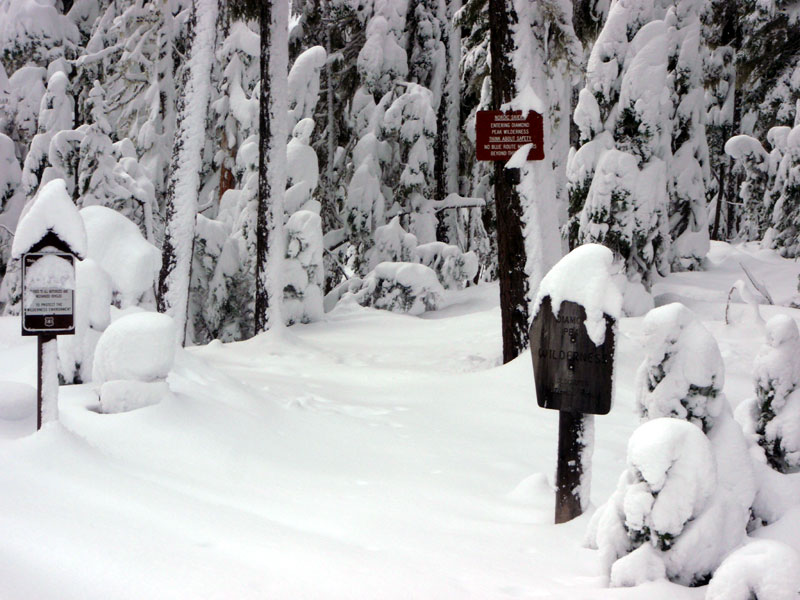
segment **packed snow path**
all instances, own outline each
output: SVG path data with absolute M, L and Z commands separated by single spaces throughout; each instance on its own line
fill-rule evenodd
M 235 344 L 214 343 L 180 353 L 168 381 L 176 397 L 152 407 L 117 415 L 100 415 L 90 384 L 60 388 L 61 423 L 30 436 L 36 420 L 0 420 L 0 595 L 3 599 L 210 598 L 566 598 L 703 598 L 704 588 L 688 589 L 661 581 L 632 589 L 607 589 L 596 552 L 581 547 L 589 514 L 565 525 L 552 526 L 557 413 L 536 407 L 529 353 L 502 367 L 496 286 L 482 286 L 455 293 L 450 308 L 416 318 L 348 305 L 339 307 L 322 322 Z M 727 367 L 725 393 L 733 405 L 753 394 L 750 365 L 763 337 L 747 304 L 732 307 L 733 326 L 723 325 L 725 299 L 733 282 L 742 277 L 739 260 L 765 282 L 776 302 L 786 304 L 795 292 L 797 265 L 768 253 L 744 251 L 717 243 L 712 250 L 713 271 L 674 275 L 654 289 L 662 300 L 683 299 L 718 338 Z M 624 465 L 627 440 L 639 421 L 633 410 L 633 378 L 641 356 L 639 319 L 623 319 L 619 338 L 616 401 L 610 415 L 598 417 L 591 498 L 596 506 L 608 498 Z M 20 339 L 18 319 L 0 319 L 0 380 L 35 384 L 35 339 Z M 800 507 L 758 534 L 800 546 Z M 800 316 L 794 309 L 763 306 L 765 319 L 777 312 Z

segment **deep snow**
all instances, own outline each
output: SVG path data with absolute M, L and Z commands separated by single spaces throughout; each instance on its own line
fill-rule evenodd
M 536 407 L 529 353 L 502 367 L 497 286 L 491 285 L 446 292 L 450 307 L 417 318 L 344 303 L 319 323 L 298 325 L 242 343 L 209 345 L 178 352 L 168 382 L 174 395 L 158 405 L 122 414 L 102 414 L 91 384 L 60 388 L 60 422 L 34 435 L 35 417 L 0 421 L 0 595 L 3 599 L 212 598 L 609 598 L 662 599 L 703 598 L 706 588 L 689 589 L 662 581 L 634 588 L 608 589 L 598 552 L 581 547 L 591 513 L 565 525 L 552 525 L 557 413 Z M 656 304 L 684 300 L 718 340 L 726 369 L 724 394 L 733 406 L 753 395 L 752 364 L 765 335 L 751 308 L 734 295 L 730 326 L 724 324 L 725 299 L 735 280 L 745 279 L 739 261 L 764 283 L 777 303 L 786 305 L 796 293 L 798 264 L 766 251 L 713 243 L 707 272 L 675 274 L 655 286 Z M 641 317 L 620 319 L 614 407 L 608 416 L 597 417 L 591 501 L 598 506 L 610 496 L 625 465 L 627 441 L 638 422 L 634 403 L 635 375 L 641 359 Z M 10 380 L 35 385 L 35 338 L 20 338 L 18 318 L 0 318 L 0 403 Z M 777 539 L 800 550 L 800 504 L 777 523 L 756 532 L 755 537 Z M 764 319 L 781 312 L 798 319 L 798 310 L 762 305 Z

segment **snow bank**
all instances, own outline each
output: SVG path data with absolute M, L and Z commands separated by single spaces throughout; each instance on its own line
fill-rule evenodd
M 618 320 L 621 313 L 623 297 L 614 281 L 613 252 L 600 244 L 585 244 L 575 249 L 560 260 L 545 276 L 540 285 L 534 306 L 533 315 L 537 313 L 542 300 L 546 296 L 550 296 L 555 314 L 563 301 L 571 301 L 582 305 L 587 313 L 585 325 L 590 339 L 598 346 L 604 342 L 606 327 L 604 313 Z
M 17 258 L 28 251 L 51 231 L 67 244 L 78 258 L 83 258 L 87 251 L 87 234 L 79 214 L 66 188 L 64 179 L 54 179 L 43 186 L 23 212 L 16 229 L 12 250 L 12 257 Z
M 705 600 L 749 600 L 753 598 L 760 600 L 796 600 L 800 594 L 800 555 L 792 548 L 780 542 L 769 540 L 762 540 L 749 543 L 728 556 L 717 570 L 708 586 Z
M 171 317 L 163 314 L 151 312 L 143 312 L 125 316 L 111 323 L 103 333 L 97 343 L 94 359 L 93 379 L 98 385 L 113 380 L 129 380 L 147 382 L 165 378 L 172 367 L 175 355 L 175 325 Z
M 25 419 L 35 414 L 37 409 L 37 390 L 32 386 L 22 383 L 7 381 L 2 381 L 0 384 L 0 419 L 12 421 Z
M 111 380 L 102 384 L 100 388 L 100 398 L 102 413 L 108 414 L 122 413 L 157 404 L 163 399 L 170 394 L 169 385 L 164 381 L 157 381 L 147 382 L 123 380 Z
M 152 292 L 154 283 L 161 267 L 161 252 L 154 246 L 145 240 L 139 229 L 134 223 L 118 212 L 109 208 L 100 206 L 89 206 L 80 211 L 88 239 L 88 256 L 96 261 L 111 277 L 113 283 L 115 296 L 121 307 L 139 303 L 144 296 Z

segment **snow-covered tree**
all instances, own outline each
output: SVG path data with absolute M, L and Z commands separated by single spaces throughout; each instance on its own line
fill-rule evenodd
M 95 81 L 87 101 L 90 108 L 91 121 L 82 138 L 80 145 L 80 158 L 78 184 L 79 207 L 97 205 L 110 207 L 114 205 L 120 191 L 115 183 L 114 170 L 116 162 L 114 158 L 112 142 L 110 136 L 112 129 L 106 114 L 105 93 L 99 82 Z
M 717 543 L 706 543 L 719 533 L 720 511 L 724 508 L 714 501 L 718 484 L 713 449 L 708 439 L 697 426 L 677 419 L 659 418 L 643 424 L 634 431 L 628 443 L 627 467 L 620 477 L 616 490 L 600 514 L 597 524 L 596 541 L 613 586 L 632 586 L 663 578 L 685 585 L 701 585 L 707 581 L 726 553 Z M 743 526 L 740 537 L 745 536 Z
M 308 323 L 322 319 L 323 314 L 323 293 L 324 277 L 322 256 L 323 244 L 321 220 L 319 214 L 310 210 L 299 210 L 290 216 L 286 224 L 286 236 L 287 246 L 283 268 L 284 288 L 282 314 L 287 325 L 298 323 Z
M 358 279 L 351 283 L 350 294 L 360 304 L 394 312 L 401 312 L 413 315 L 418 315 L 426 311 L 435 310 L 439 307 L 444 297 L 444 290 L 433 270 L 424 265 L 405 262 L 381 262 L 362 280 Z
M 0 58 L 8 71 L 13 71 L 30 62 L 44 67 L 53 60 L 62 57 L 72 58 L 75 54 L 80 37 L 78 29 L 72 21 L 64 15 L 60 9 L 60 3 L 35 0 L 3 0 L 0 4 L 0 21 L 5 24 L 0 31 L 0 47 L 2 51 Z
M 707 433 L 712 429 L 716 417 L 721 414 L 725 400 L 722 390 L 724 383 L 724 366 L 716 341 L 689 309 L 679 303 L 674 303 L 651 310 L 643 321 L 645 356 L 637 374 L 637 404 L 641 417 L 646 420 L 661 417 L 672 417 L 690 421 Z
M 216 36 L 217 0 L 194 0 L 193 5 L 189 62 L 181 87 L 178 105 L 178 124 L 173 147 L 172 167 L 167 191 L 166 222 L 162 265 L 158 287 L 158 309 L 174 318 L 178 338 L 177 343 L 182 344 L 185 339 L 192 256 L 195 236 L 195 229 L 206 122 L 210 97 L 210 74 Z
M 771 198 L 775 199 L 771 217 L 774 230 L 774 242 L 784 256 L 793 257 L 800 256 L 800 115 L 797 120 L 798 124 L 786 135 L 785 152 L 778 166 Z
M 259 333 L 274 327 L 280 327 L 283 323 L 280 306 L 283 295 L 283 283 L 280 279 L 282 270 L 281 265 L 285 251 L 284 222 L 284 197 L 286 186 L 286 141 L 289 137 L 287 88 L 288 66 L 288 4 L 279 0 L 262 0 L 260 7 L 260 60 L 261 88 L 259 118 L 259 158 L 258 201 L 256 225 L 257 242 L 256 257 L 255 332 Z
M 770 157 L 759 141 L 749 135 L 738 135 L 730 138 L 725 144 L 725 151 L 737 164 L 743 172 L 743 179 L 739 193 L 740 198 L 744 205 L 739 226 L 740 235 L 745 239 L 760 239 L 764 234 L 768 221 L 768 212 L 764 204 L 764 197 L 770 187 Z
M 671 103 L 667 87 L 670 29 L 664 21 L 658 19 L 664 12 L 650 2 L 634 2 L 619 0 L 612 4 L 607 20 L 594 45 L 588 62 L 586 86 L 580 94 L 574 117 L 580 129 L 581 148 L 571 154 L 567 171 L 571 220 L 567 228 L 572 245 L 588 242 L 608 244 L 625 262 L 629 278 L 649 284 L 656 272 L 665 272 L 668 267 L 669 233 L 667 219 L 667 189 L 668 167 L 671 156 Z
M 9 270 L 10 249 L 13 238 L 13 233 L 25 199 L 21 184 L 21 169 L 15 153 L 15 146 L 13 140 L 0 132 L 0 272 L 3 277 L 3 282 L 0 286 L 0 306 L 9 302 L 9 293 L 14 286 L 9 276 L 7 283 L 5 277 Z M 18 279 L 18 275 L 14 275 L 13 279 Z
M 54 135 L 60 131 L 72 128 L 74 117 L 74 104 L 72 98 L 68 95 L 69 81 L 64 71 L 56 71 L 48 80 L 46 91 L 41 101 L 38 119 L 37 133 L 31 142 L 30 148 L 26 156 L 22 174 L 23 190 L 27 197 L 33 196 L 42 180 L 42 176 L 49 163 L 49 154 L 51 142 Z
M 288 102 L 290 118 L 289 129 L 293 128 L 298 121 L 305 118 L 312 118 L 319 98 L 320 86 L 320 73 L 326 62 L 327 56 L 325 49 L 321 46 L 315 46 L 306 50 L 296 58 L 288 74 Z
M 3 115 L 4 133 L 15 141 L 17 157 L 23 161 L 32 139 L 37 132 L 37 120 L 42 98 L 46 91 L 47 70 L 43 67 L 39 67 L 29 64 L 14 71 L 8 79 L 8 92 L 5 99 Z
M 324 275 L 322 222 L 320 215 L 321 207 L 318 201 L 311 199 L 319 181 L 318 163 L 316 154 L 310 144 L 310 138 L 314 128 L 314 121 L 310 118 L 304 118 L 293 127 L 292 138 L 287 147 L 287 190 L 285 196 L 285 209 L 289 216 L 286 225 L 286 249 L 283 267 L 283 317 L 287 325 L 317 321 L 323 316 Z
M 665 20 L 670 29 L 670 44 L 668 85 L 671 96 L 671 155 L 668 168 L 669 214 L 669 229 L 672 242 L 671 251 L 671 264 L 674 270 L 698 269 L 709 249 L 709 227 L 706 200 L 706 181 L 710 178 L 708 148 L 705 126 L 706 116 L 703 88 L 703 61 L 707 50 L 702 43 L 700 15 L 703 4 L 702 0 L 678 0 L 669 8 Z
M 393 165 L 385 174 L 388 183 L 393 184 L 396 209 L 407 213 L 407 228 L 424 243 L 436 240 L 436 219 L 431 203 L 434 161 L 433 147 L 436 134 L 436 113 L 434 109 L 432 91 L 420 85 L 409 82 L 387 109 L 381 127 L 381 132 L 385 140 L 393 144 Z
M 737 413 L 746 431 L 754 434 L 765 455 L 767 462 L 773 469 L 786 473 L 800 470 L 800 383 L 800 335 L 796 324 L 790 316 L 779 314 L 771 318 L 766 325 L 766 341 L 757 354 L 754 364 L 754 373 L 756 397 Z

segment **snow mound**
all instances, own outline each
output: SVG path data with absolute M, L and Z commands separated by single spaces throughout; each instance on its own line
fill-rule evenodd
M 31 416 L 37 411 L 37 393 L 35 388 L 27 384 L 15 382 L 4 381 L 0 383 L 0 400 L 0 419 L 12 421 L 21 420 Z
M 176 331 L 172 318 L 164 314 L 149 312 L 142 312 L 125 316 L 112 322 L 103 333 L 97 343 L 95 352 L 93 370 L 93 381 L 99 384 L 114 380 L 128 380 L 148 382 L 166 378 L 174 363 Z
M 108 414 L 122 413 L 157 404 L 170 394 L 169 385 L 164 381 L 155 381 L 149 382 L 118 380 L 104 382 L 100 388 L 100 396 L 101 412 Z
M 24 211 L 17 226 L 12 247 L 12 256 L 17 258 L 28 251 L 51 231 L 67 244 L 78 258 L 83 258 L 87 251 L 87 234 L 79 214 L 67 190 L 65 181 L 61 179 L 54 179 L 43 186 Z
M 792 548 L 780 542 L 769 540 L 759 540 L 748 544 L 729 555 L 717 570 L 708 586 L 705 600 L 749 600 L 754 597 L 760 600 L 796 600 L 800 594 L 800 555 Z
M 623 297 L 613 279 L 613 253 L 607 247 L 597 244 L 584 244 L 563 257 L 543 278 L 539 288 L 535 303 L 534 316 L 537 312 L 542 300 L 546 296 L 550 296 L 555 314 L 563 301 L 576 302 L 584 307 L 586 312 L 585 326 L 590 339 L 598 346 L 602 344 L 605 337 L 606 323 L 603 315 L 607 314 L 615 319 L 619 318 L 623 303 Z
M 119 295 L 119 301 L 122 307 L 137 303 L 145 293 L 151 290 L 161 267 L 161 253 L 156 247 L 146 241 L 136 224 L 115 210 L 101 206 L 88 206 L 80 211 L 88 238 L 88 256 L 93 259 L 111 276 L 115 293 Z

